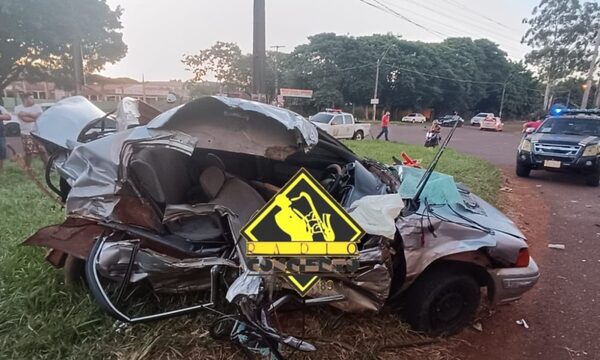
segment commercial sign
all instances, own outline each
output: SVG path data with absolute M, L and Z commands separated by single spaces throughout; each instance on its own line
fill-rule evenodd
M 257 214 L 242 230 L 242 235 L 247 239 L 246 254 L 250 270 L 269 273 L 279 272 L 300 295 L 304 296 L 317 281 L 319 274 L 330 273 L 342 274 L 358 270 L 358 244 L 365 232 L 342 207 L 305 169 L 301 169 Z
M 285 97 L 293 97 L 308 98 L 312 98 L 313 94 L 313 90 L 301 89 L 281 88 L 280 90 L 280 94 Z

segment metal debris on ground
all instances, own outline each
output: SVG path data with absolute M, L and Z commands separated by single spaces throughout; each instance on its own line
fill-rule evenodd
M 548 244 L 548 248 L 560 250 L 564 250 L 565 249 L 565 245 L 563 244 Z
M 529 329 L 529 325 L 527 323 L 525 319 L 520 319 L 522 320 L 517 320 L 516 322 L 517 324 L 522 326 L 527 329 Z

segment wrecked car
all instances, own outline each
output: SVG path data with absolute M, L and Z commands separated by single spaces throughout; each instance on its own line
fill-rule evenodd
M 386 306 L 399 311 L 415 329 L 433 335 L 453 335 L 471 322 L 480 303 L 482 287 L 492 305 L 514 301 L 535 285 L 540 273 L 529 253 L 525 237 L 505 215 L 454 181 L 450 175 L 399 165 L 386 165 L 363 158 L 295 112 L 259 103 L 217 96 L 201 98 L 158 115 L 146 123 L 108 131 L 101 125 L 106 117 L 84 98 L 62 100 L 40 117 L 41 126 L 35 136 L 51 152 L 53 161 L 47 169 L 59 172 L 61 185 L 53 188 L 65 202 L 66 221 L 41 229 L 24 243 L 51 249 L 46 258 L 55 266 L 64 268 L 71 281 L 82 275 L 98 304 L 110 315 L 119 320 L 132 323 L 155 320 L 202 310 L 221 314 L 220 320 L 234 321 L 230 327 L 216 326 L 210 333 L 217 338 L 225 337 L 248 348 L 267 347 L 280 358 L 279 344 L 305 351 L 315 350 L 310 343 L 283 333 L 270 322 L 274 312 L 288 302 L 301 306 L 327 304 L 346 311 L 377 311 Z M 273 278 L 253 274 L 248 264 L 241 228 L 302 168 L 309 172 L 335 201 L 342 205 L 366 233 L 359 245 L 359 265 L 354 273 L 341 280 L 332 274 L 321 276 L 321 281 L 336 280 L 331 287 L 312 287 L 301 302 L 287 286 L 273 287 Z M 44 122 L 62 120 L 72 128 L 57 135 L 57 126 L 45 128 Z M 84 137 L 94 128 L 93 136 Z

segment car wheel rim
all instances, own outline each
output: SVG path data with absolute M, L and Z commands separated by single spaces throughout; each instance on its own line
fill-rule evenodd
M 432 317 L 434 324 L 443 326 L 454 322 L 460 318 L 463 312 L 465 305 L 465 299 L 458 292 L 448 292 L 440 295 L 434 304 L 432 310 L 433 312 Z

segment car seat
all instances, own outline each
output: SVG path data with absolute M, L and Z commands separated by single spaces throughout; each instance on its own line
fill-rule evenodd
M 237 215 L 240 225 L 243 226 L 251 219 L 255 212 L 262 208 L 267 203 L 264 199 L 254 188 L 244 181 L 236 177 L 226 174 L 224 170 L 216 166 L 210 166 L 203 171 L 200 177 L 200 185 L 208 198 L 208 202 L 223 206 L 229 209 Z

